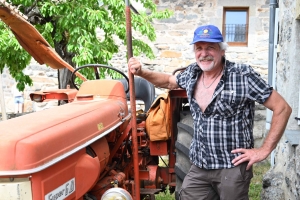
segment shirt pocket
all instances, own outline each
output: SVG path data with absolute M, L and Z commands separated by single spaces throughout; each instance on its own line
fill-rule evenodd
M 220 96 L 217 101 L 217 103 L 216 110 L 218 114 L 224 117 L 230 117 L 234 115 L 236 115 L 243 109 L 245 100 L 246 98 L 242 95 L 238 93 L 234 90 L 223 90 L 220 94 Z

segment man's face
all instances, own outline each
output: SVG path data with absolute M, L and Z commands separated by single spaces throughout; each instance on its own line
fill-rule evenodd
M 225 51 L 220 49 L 220 47 L 218 43 L 202 42 L 198 42 L 194 44 L 194 46 L 195 58 L 197 63 L 203 71 L 211 71 L 219 67 L 222 67 L 222 56 L 224 56 L 225 52 Z

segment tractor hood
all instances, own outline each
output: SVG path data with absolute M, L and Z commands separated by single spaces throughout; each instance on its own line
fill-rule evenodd
M 33 171 L 35 172 L 55 163 L 69 155 L 83 148 L 117 128 L 126 121 L 128 122 L 130 118 L 127 107 L 126 99 L 114 98 L 98 98 L 93 100 L 75 101 L 71 103 L 15 118 L 0 123 L 0 175 L 10 175 L 27 174 Z

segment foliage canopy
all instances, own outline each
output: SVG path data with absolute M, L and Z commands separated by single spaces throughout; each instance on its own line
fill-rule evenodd
M 71 65 L 75 67 L 93 63 L 108 64 L 114 54 L 118 52 L 119 48 L 116 42 L 116 37 L 127 45 L 126 36 L 126 28 L 125 1 L 121 0 L 19 0 L 12 0 L 8 2 L 15 6 L 28 17 L 29 22 L 34 25 L 37 29 L 55 50 L 65 59 L 64 55 L 68 55 L 71 59 Z M 23 91 L 26 84 L 31 86 L 32 82 L 29 76 L 24 74 L 23 71 L 31 60 L 31 56 L 20 46 L 7 25 L 0 21 L 0 72 L 2 73 L 5 66 L 9 69 L 11 75 L 18 83 L 18 88 Z M 137 14 L 131 13 L 131 24 L 133 31 L 138 32 L 152 41 L 156 40 L 155 30 L 152 24 L 153 20 L 169 18 L 172 14 L 169 10 L 158 11 L 156 6 L 152 0 L 137 0 L 146 10 Z M 140 39 L 133 36 L 132 41 L 133 56 L 144 54 L 150 58 L 154 58 L 153 51 L 147 43 Z M 102 37 L 98 38 L 100 32 L 102 33 Z M 89 74 L 83 74 L 88 78 Z

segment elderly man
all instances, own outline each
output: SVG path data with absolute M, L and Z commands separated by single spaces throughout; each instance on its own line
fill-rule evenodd
M 192 163 L 191 169 L 184 179 L 179 195 L 181 200 L 204 200 L 218 199 L 227 200 L 248 199 L 248 193 L 252 172 L 252 165 L 267 158 L 279 141 L 283 133 L 292 110 L 287 102 L 248 65 L 231 62 L 225 59 L 225 51 L 227 46 L 219 29 L 212 25 L 199 26 L 195 31 L 192 43 L 194 51 L 196 62 L 188 66 L 186 70 L 177 75 L 171 75 L 142 69 L 141 64 L 136 58 L 129 58 L 128 65 L 131 73 L 143 77 L 158 87 L 172 89 L 181 87 L 186 90 L 191 111 L 194 121 L 194 136 L 191 143 L 189 156 Z M 254 148 L 253 129 L 255 102 L 262 104 L 273 112 L 271 128 L 261 148 Z

